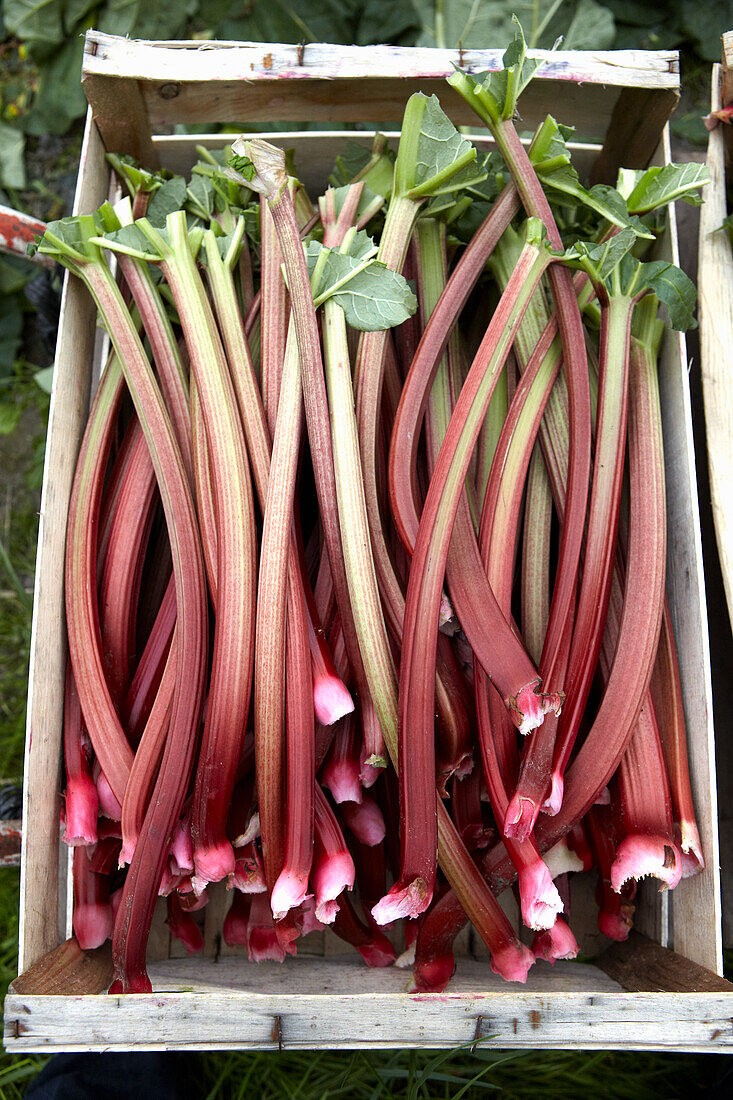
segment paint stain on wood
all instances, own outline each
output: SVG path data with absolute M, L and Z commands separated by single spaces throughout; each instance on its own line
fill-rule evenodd
M 532 1010 L 529 1014 L 529 1018 L 532 1029 L 535 1030 L 539 1028 L 541 1023 L 541 1012 L 537 1010 Z
M 269 70 L 273 69 L 273 58 L 272 53 L 267 53 L 263 58 L 262 64 L 264 69 Z

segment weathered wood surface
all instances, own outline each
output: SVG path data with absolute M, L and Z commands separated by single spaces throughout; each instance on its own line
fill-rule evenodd
M 63 578 L 67 510 L 76 458 L 88 409 L 91 362 L 95 336 L 95 308 L 89 295 L 76 279 L 65 276 L 61 307 L 62 323 L 57 344 L 45 456 L 45 473 L 41 501 L 29 673 L 29 699 L 25 748 L 19 966 L 22 971 L 58 944 L 58 847 L 59 841 L 61 736 L 66 649 Z M 73 212 L 92 212 L 106 197 L 109 176 L 102 143 L 88 114 Z
M 713 992 L 723 992 L 733 995 L 733 984 L 709 969 L 702 967 L 633 931 L 627 941 L 613 944 L 597 960 L 598 967 L 621 984 L 627 992 L 666 992 L 683 994 Z
M 712 180 L 705 189 L 705 201 L 700 215 L 698 280 L 703 391 L 711 494 L 718 549 L 729 611 L 733 615 L 733 250 L 726 234 L 720 227 L 727 213 L 726 196 L 724 125 L 710 131 L 706 164 Z M 721 67 L 714 66 L 711 91 L 711 110 L 716 111 L 721 105 Z
M 707 615 L 686 346 L 683 334 L 668 331 L 663 341 L 659 363 L 660 399 L 663 425 L 667 503 L 667 588 L 679 656 L 692 788 L 707 867 L 701 874 L 681 881 L 670 899 L 673 913 L 673 947 L 685 957 L 722 974 L 722 960 L 718 825 L 711 678 Z M 667 233 L 661 238 L 653 254 L 655 258 L 679 263 L 676 221 L 671 216 Z M 671 160 L 668 130 L 653 163 L 663 163 Z
M 301 46 L 243 43 L 141 43 L 89 30 L 86 39 L 82 79 L 106 147 L 138 156 L 152 133 L 164 131 L 177 123 L 200 124 L 217 121 L 400 121 L 406 101 L 414 91 L 439 94 L 443 107 L 456 123 L 469 124 L 476 120 L 468 105 L 444 83 L 456 63 L 473 72 L 499 69 L 504 49 L 456 51 L 385 46 L 360 47 L 320 44 Z M 572 120 L 579 135 L 601 141 L 608 130 L 612 148 L 605 157 L 605 169 L 614 174 L 622 151 L 640 166 L 657 143 L 680 92 L 677 53 L 636 51 L 596 52 L 530 51 L 546 61 L 520 99 L 523 125 L 532 130 L 549 113 Z M 630 103 L 622 89 L 635 89 Z M 618 101 L 622 107 L 612 121 L 613 107 Z M 354 79 L 360 80 L 358 96 L 354 94 Z M 628 129 L 631 110 L 636 125 Z
M 109 987 L 113 974 L 111 945 L 109 941 L 95 950 L 82 950 L 73 936 L 62 943 L 52 951 L 38 959 L 29 969 L 19 975 L 9 986 L 9 994 L 27 995 L 62 996 L 67 997 L 101 993 Z
M 169 961 L 150 968 L 155 990 L 153 996 L 60 998 L 11 995 L 5 1005 L 5 1045 L 13 1052 L 62 1049 L 106 1050 L 183 1048 L 194 1049 L 448 1047 L 478 1039 L 496 1048 L 551 1047 L 733 1051 L 730 994 L 717 992 L 686 994 L 622 992 L 618 984 L 594 967 L 558 963 L 554 968 L 541 965 L 531 972 L 527 987 L 509 988 L 487 972 L 488 964 L 462 960 L 449 993 L 414 996 L 405 993 L 405 972 L 365 970 L 347 959 L 289 960 L 291 966 L 235 964 L 231 959 L 216 964 Z M 174 990 L 194 985 L 208 990 L 206 996 Z M 69 1036 L 84 1038 L 70 1043 Z

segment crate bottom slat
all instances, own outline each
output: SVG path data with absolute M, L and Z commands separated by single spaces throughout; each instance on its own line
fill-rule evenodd
M 449 1047 L 477 1042 L 499 1048 L 601 1048 L 733 1051 L 733 1030 L 728 993 L 692 993 L 678 996 L 662 993 L 625 993 L 620 985 L 592 964 L 565 963 L 535 968 L 526 987 L 510 987 L 489 973 L 486 963 L 461 958 L 449 992 L 414 996 L 406 993 L 407 977 L 403 971 L 368 971 L 350 957 L 324 960 L 289 960 L 287 966 L 264 964 L 257 966 L 229 959 L 219 962 L 169 960 L 150 967 L 155 992 L 148 996 L 113 997 L 9 995 L 5 1003 L 5 1047 L 11 1051 L 166 1049 L 372 1049 L 398 1047 Z

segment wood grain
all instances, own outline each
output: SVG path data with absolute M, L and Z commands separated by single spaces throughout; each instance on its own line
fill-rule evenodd
M 112 980 L 113 973 L 111 945 L 109 941 L 97 949 L 86 951 L 81 949 L 76 939 L 72 937 L 62 943 L 52 951 L 38 959 L 29 969 L 22 973 L 11 983 L 9 990 L 10 994 L 56 996 L 76 996 L 101 993 L 107 989 Z
M 633 930 L 626 942 L 614 944 L 596 960 L 598 967 L 618 982 L 629 992 L 651 992 L 690 993 L 723 992 L 733 995 L 733 984 L 709 969 L 702 967 L 655 943 Z

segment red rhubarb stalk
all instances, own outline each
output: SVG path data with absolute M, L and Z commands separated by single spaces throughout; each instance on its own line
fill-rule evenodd
M 75 846 L 94 845 L 97 841 L 98 794 L 91 772 L 90 749 L 84 728 L 81 709 L 70 661 L 66 667 L 64 702 L 64 757 L 66 776 L 65 805 L 65 828 L 63 838 L 66 844 Z

